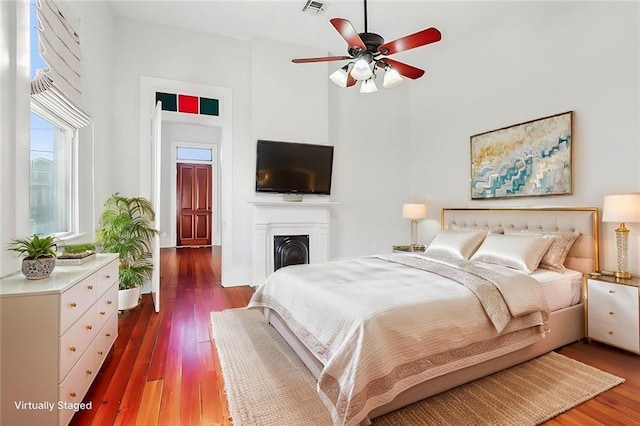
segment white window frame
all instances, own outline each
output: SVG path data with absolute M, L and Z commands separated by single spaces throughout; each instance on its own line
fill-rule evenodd
M 79 129 L 71 126 L 47 109 L 42 107 L 32 100 L 31 103 L 31 112 L 50 122 L 55 126 L 61 129 L 72 132 L 71 138 L 69 138 L 70 147 L 69 164 L 67 165 L 68 181 L 69 186 L 67 189 L 69 196 L 66 207 L 69 216 L 66 219 L 68 231 L 56 232 L 49 234 L 61 240 L 69 239 L 79 235 L 79 192 L 78 169 L 78 151 Z M 31 174 L 31 161 L 29 164 L 29 177 Z

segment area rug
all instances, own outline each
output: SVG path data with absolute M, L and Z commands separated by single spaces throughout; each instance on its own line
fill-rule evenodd
M 538 358 L 434 396 L 383 416 L 373 419 L 373 425 L 459 425 L 462 418 L 467 425 L 534 425 L 539 424 L 623 382 L 623 379 L 558 354 L 552 352 Z M 260 311 L 246 309 L 234 309 L 211 313 L 212 335 L 217 349 L 225 385 L 225 389 L 234 426 L 255 425 L 263 426 L 332 425 L 329 414 L 316 392 L 316 380 L 280 335 L 265 320 Z

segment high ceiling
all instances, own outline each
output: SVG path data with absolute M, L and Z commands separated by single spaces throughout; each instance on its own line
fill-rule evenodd
M 211 0 L 191 1 L 140 1 L 110 0 L 115 14 L 134 19 L 245 40 L 260 37 L 323 49 L 333 54 L 346 54 L 346 43 L 329 23 L 329 19 L 337 17 L 349 20 L 358 32 L 364 32 L 364 2 L 349 0 L 321 0 L 324 9 L 319 13 L 302 11 L 307 0 L 251 1 L 242 0 L 228 1 Z M 452 11 L 444 2 L 420 1 L 368 0 L 368 31 L 382 35 L 387 42 L 432 26 L 441 30 L 446 38 L 446 14 Z

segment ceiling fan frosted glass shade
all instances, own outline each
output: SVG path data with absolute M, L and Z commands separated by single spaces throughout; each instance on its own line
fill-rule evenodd
M 344 87 L 343 88 L 347 87 L 347 83 L 348 75 L 346 71 L 345 67 L 344 67 L 337 70 L 329 76 L 330 80 L 335 84 L 340 87 Z
M 360 90 L 360 93 L 370 93 L 375 92 L 378 90 L 374 80 L 370 79 L 362 82 Z
M 395 87 L 399 85 L 403 82 L 403 78 L 400 75 L 396 70 L 392 68 L 388 68 L 385 73 L 383 83 L 383 88 L 390 88 Z
M 372 76 L 373 72 L 368 62 L 362 58 L 356 61 L 351 71 L 351 76 L 355 79 L 360 81 L 369 79 Z

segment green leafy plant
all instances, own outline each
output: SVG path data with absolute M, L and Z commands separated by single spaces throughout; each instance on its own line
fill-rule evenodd
M 55 238 L 51 236 L 41 237 L 35 234 L 33 236 L 21 239 L 15 239 L 10 242 L 8 249 L 26 257 L 28 259 L 32 259 L 34 260 L 45 257 L 56 257 L 56 250 L 57 246 Z
M 153 271 L 151 249 L 152 239 L 158 232 L 152 225 L 155 218 L 155 213 L 149 200 L 143 197 L 137 197 L 127 198 L 115 193 L 105 202 L 105 208 L 100 218 L 100 226 L 97 236 L 102 252 L 115 253 L 119 255 L 120 264 L 119 277 L 120 283 L 118 287 L 122 290 L 137 287 L 150 279 Z
M 85 243 L 87 244 L 83 244 L 65 245 L 63 248 L 63 253 L 68 254 L 76 254 L 83 253 L 89 251 L 95 251 L 95 244 L 89 243 Z

